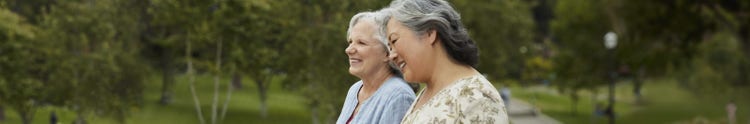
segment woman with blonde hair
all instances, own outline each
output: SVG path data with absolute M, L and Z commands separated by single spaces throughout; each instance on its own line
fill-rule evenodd
M 364 12 L 355 15 L 351 20 L 348 31 L 347 40 L 349 46 L 344 50 L 349 58 L 349 72 L 362 80 L 355 83 L 349 90 L 343 107 L 336 124 L 353 123 L 359 124 L 384 123 L 388 124 L 400 122 L 410 105 L 415 100 L 415 95 L 412 89 L 401 77 L 400 71 L 397 70 L 388 57 L 389 53 L 387 43 L 384 33 L 383 26 L 388 17 L 387 15 L 379 12 Z

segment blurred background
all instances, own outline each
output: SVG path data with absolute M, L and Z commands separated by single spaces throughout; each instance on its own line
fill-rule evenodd
M 16 124 L 73 123 L 183 124 L 226 123 L 333 123 L 338 116 L 348 88 L 359 79 L 348 73 L 345 33 L 350 19 L 357 12 L 377 10 L 389 4 L 389 0 L 58 0 L 0 0 L 0 123 Z M 503 95 L 510 96 L 508 108 L 512 123 L 610 123 L 610 117 L 617 123 L 658 124 L 664 123 L 735 124 L 750 123 L 750 0 L 450 0 L 462 16 L 462 20 L 480 49 L 480 63 L 477 69 L 487 77 Z

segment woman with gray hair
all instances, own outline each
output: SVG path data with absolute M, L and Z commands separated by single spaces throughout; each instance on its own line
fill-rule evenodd
M 390 57 L 399 67 L 403 74 L 406 81 L 423 83 L 427 86 L 420 92 L 418 97 L 407 112 L 402 122 L 407 124 L 418 123 L 496 123 L 509 124 L 507 113 L 502 100 L 496 88 L 479 72 L 475 68 L 478 63 L 478 48 L 467 32 L 460 20 L 460 16 L 449 3 L 443 0 L 394 0 L 386 10 L 391 14 L 391 19 L 387 22 L 386 33 L 391 49 Z
M 349 58 L 349 72 L 362 80 L 351 86 L 346 97 L 345 102 L 336 124 L 353 123 L 359 124 L 364 123 L 399 123 L 415 98 L 415 93 L 407 83 L 401 77 L 400 71 L 397 70 L 388 57 L 388 48 L 384 33 L 383 27 L 388 16 L 379 12 L 362 12 L 352 17 L 347 34 L 347 41 L 349 45 L 345 50 Z

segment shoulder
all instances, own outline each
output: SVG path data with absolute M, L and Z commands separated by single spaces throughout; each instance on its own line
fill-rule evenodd
M 464 78 L 457 81 L 455 85 L 450 87 L 446 93 L 447 97 L 451 99 L 448 101 L 452 101 L 454 106 L 463 111 L 484 111 L 482 110 L 500 111 L 499 109 L 503 106 L 501 97 L 500 97 L 499 93 L 490 82 L 486 80 L 482 75 L 475 76 Z
M 457 107 L 464 113 L 463 118 L 470 118 L 470 120 L 463 120 L 461 121 L 475 122 L 502 121 L 501 117 L 502 118 L 507 118 L 507 111 L 504 106 L 503 102 L 498 92 L 491 83 L 481 76 L 475 76 L 470 78 L 466 78 L 461 86 L 458 86 L 455 95 Z
M 500 99 L 499 93 L 493 85 L 481 75 L 471 77 L 462 79 L 458 82 L 457 86 L 453 87 L 452 91 L 453 91 L 451 95 L 455 95 L 458 99 L 462 100 L 466 100 L 469 102 L 477 100 L 493 102 L 500 102 L 501 98 Z
M 379 89 L 382 89 L 384 93 L 386 93 L 391 97 L 403 96 L 408 97 L 413 97 L 411 98 L 417 97 L 411 88 L 404 79 L 397 77 L 391 77 L 385 81 Z

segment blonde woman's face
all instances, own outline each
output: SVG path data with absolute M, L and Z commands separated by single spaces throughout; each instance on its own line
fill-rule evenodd
M 377 39 L 374 34 L 377 30 L 372 21 L 361 21 L 353 26 L 350 33 L 349 37 L 347 38 L 348 46 L 345 51 L 349 58 L 349 65 L 350 63 L 349 71 L 351 74 L 361 78 L 368 76 L 375 73 L 380 69 L 387 68 L 387 63 L 388 59 L 387 54 L 383 45 Z

